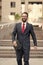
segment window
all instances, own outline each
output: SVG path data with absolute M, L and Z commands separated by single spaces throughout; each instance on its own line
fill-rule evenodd
M 0 16 L 0 22 L 1 20 L 1 14 Z
M 25 4 L 25 2 L 21 2 L 21 4 Z
M 30 4 L 42 4 L 42 2 L 27 2 Z
M 11 2 L 11 7 L 15 7 L 16 3 L 17 2 Z
M 15 12 L 11 12 L 10 15 L 15 15 Z
M 1 3 L 2 0 L 0 0 Z
M 9 16 L 9 20 L 10 20 L 14 21 L 15 12 L 11 12 Z
M 0 6 L 0 10 L 2 7 L 3 6 Z

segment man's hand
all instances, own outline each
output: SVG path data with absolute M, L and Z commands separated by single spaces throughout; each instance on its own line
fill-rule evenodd
M 17 47 L 17 44 L 15 40 L 13 43 L 13 46 Z
M 37 46 L 34 46 L 34 50 L 37 50 Z

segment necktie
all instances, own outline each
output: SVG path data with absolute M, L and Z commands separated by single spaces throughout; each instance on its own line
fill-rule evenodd
M 25 28 L 25 24 L 23 23 L 22 29 L 22 33 L 24 33 Z

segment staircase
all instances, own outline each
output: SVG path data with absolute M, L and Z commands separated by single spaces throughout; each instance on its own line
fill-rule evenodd
M 13 49 L 12 41 L 10 40 L 4 40 L 2 41 L 1 39 L 0 44 L 0 57 L 3 58 L 1 57 L 6 58 L 12 58 L 16 57 L 16 53 L 14 47 Z M 36 41 L 38 42 L 38 45 L 37 50 L 34 50 L 33 45 L 34 47 L 33 42 L 31 39 L 31 43 L 30 54 L 30 58 L 43 58 L 43 40 L 38 41 L 40 40 Z
M 15 58 L 16 57 L 16 53 L 14 48 L 13 47 L 11 37 L 11 35 L 13 28 L 12 29 L 13 25 L 9 25 L 11 26 L 4 26 L 2 30 L 0 27 L 0 58 Z M 43 58 L 43 32 L 42 28 L 36 27 L 34 27 L 34 31 L 35 31 L 38 45 L 37 50 L 34 50 L 33 47 L 34 46 L 33 43 L 31 35 L 30 37 L 31 41 L 29 42 L 31 43 L 30 46 L 31 46 L 30 51 L 30 58 Z

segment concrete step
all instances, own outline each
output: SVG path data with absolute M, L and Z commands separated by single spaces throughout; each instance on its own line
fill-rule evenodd
M 14 47 L 10 47 L 6 46 L 8 47 L 4 46 L 5 47 L 0 46 L 0 53 L 6 53 L 4 52 L 8 53 L 10 51 L 11 54 L 12 52 L 15 53 L 15 51 Z M 40 53 L 40 50 L 42 54 L 43 53 L 42 50 L 43 52 L 43 47 L 37 47 L 37 50 L 34 50 L 34 47 L 31 47 L 30 50 L 32 53 L 36 53 Z M 38 52 L 36 52 L 36 51 L 37 51 Z
M 5 57 L 3 58 L 7 58 L 11 57 L 9 58 L 13 57 L 11 58 L 16 57 L 16 53 L 14 48 L 12 47 L 7 47 L 9 46 L 5 47 L 7 46 L 2 47 L 4 46 L 0 46 L 0 56 L 1 58 Z M 43 47 L 37 47 L 37 50 L 34 50 L 34 47 L 31 47 L 30 50 L 30 57 L 33 58 L 37 58 L 35 57 L 39 58 L 43 58 Z
M 16 54 L 0 54 L 0 58 L 15 58 L 16 56 Z M 30 54 L 30 58 L 43 58 L 43 54 L 38 55 L 40 54 Z
M 43 40 L 37 40 L 37 46 L 39 47 L 43 47 Z M 33 41 L 32 39 L 30 42 L 30 46 L 34 46 Z
M 0 40 L 0 46 L 13 46 L 12 41 L 13 40 Z M 37 40 L 37 43 L 38 47 L 43 47 L 43 40 Z M 34 46 L 33 41 L 34 40 L 30 40 L 30 45 L 33 46 Z
M 43 40 L 43 36 L 40 37 L 39 35 L 36 35 L 36 39 L 39 40 Z M 32 40 L 32 37 L 29 38 Z

